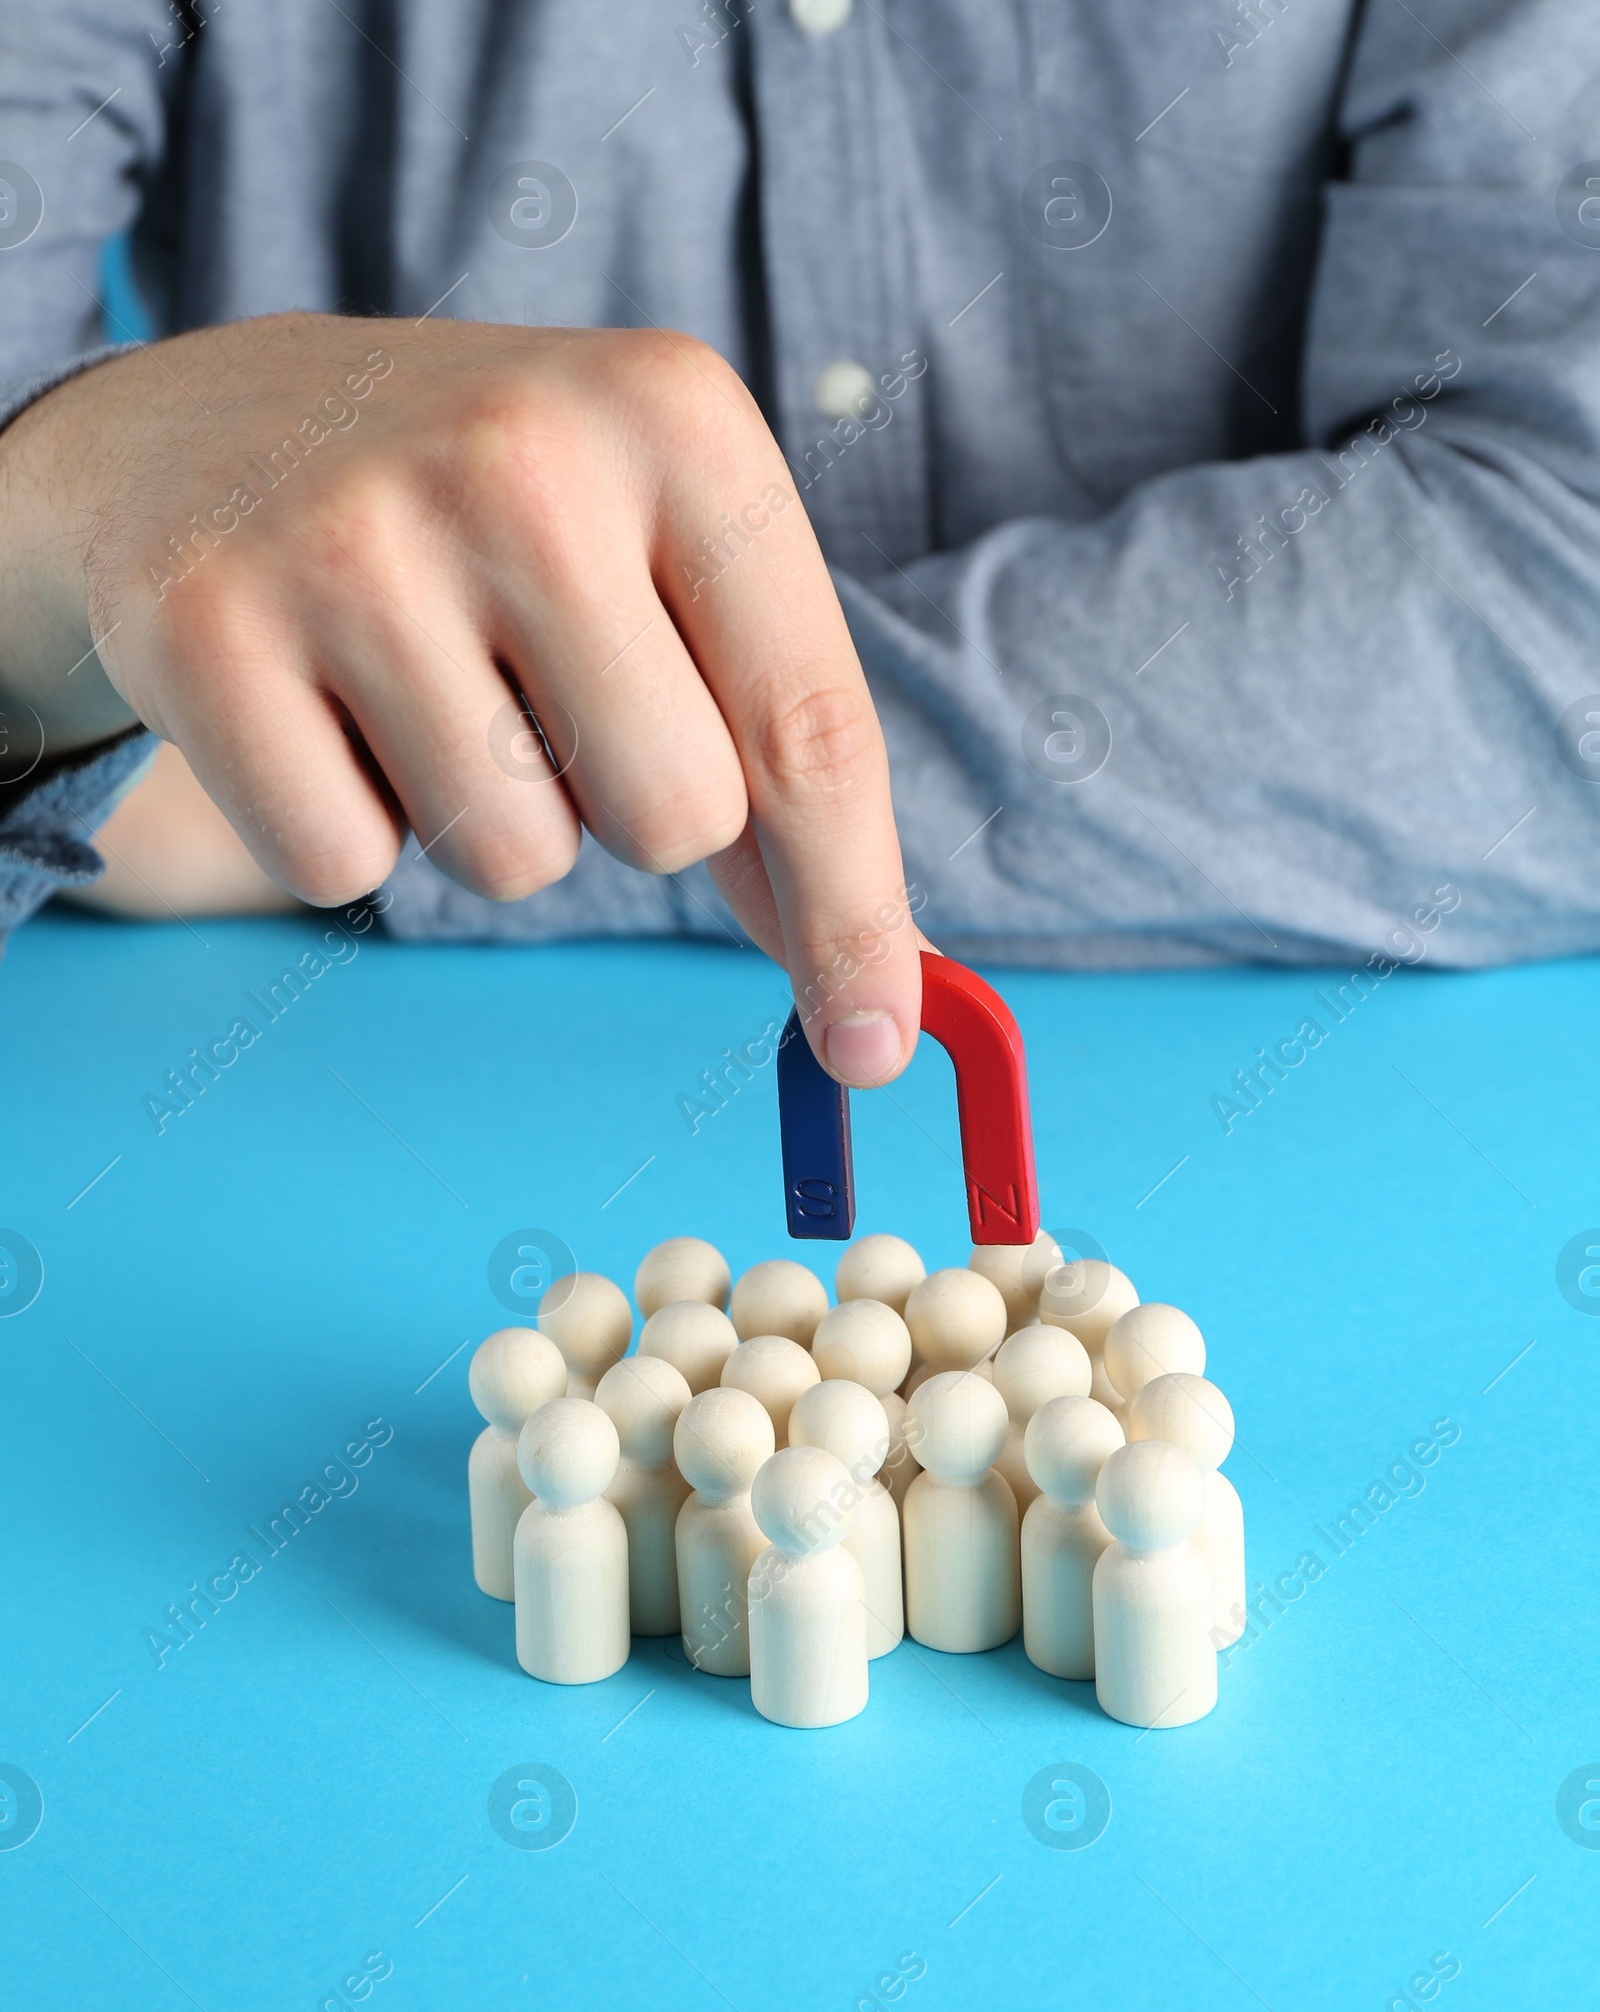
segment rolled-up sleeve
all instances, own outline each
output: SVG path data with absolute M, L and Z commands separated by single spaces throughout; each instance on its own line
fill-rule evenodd
M 101 875 L 105 864 L 91 842 L 95 832 L 154 755 L 155 738 L 137 728 L 115 742 L 55 767 L 38 779 L 24 778 L 0 788 L 0 937 L 21 922 L 61 888 L 86 885 Z
M 65 379 L 131 345 L 133 333 L 107 317 L 99 277 L 104 244 L 129 225 L 141 204 L 141 189 L 163 153 L 167 126 L 166 87 L 176 80 L 184 39 L 175 10 L 136 0 L 113 7 L 4 0 L 0 8 L 0 428 Z M 153 754 L 153 738 L 137 730 L 102 748 L 40 768 L 0 789 L 0 933 L 13 928 L 60 887 L 86 884 L 104 870 L 92 834 Z M 17 706 L 0 723 L 9 750 L 25 746 L 35 723 Z

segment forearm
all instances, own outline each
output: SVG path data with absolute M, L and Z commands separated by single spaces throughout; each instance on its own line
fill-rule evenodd
M 1120 507 L 1092 523 L 1014 522 L 961 551 L 841 588 L 888 736 L 908 874 L 932 895 L 925 925 L 936 939 L 987 954 L 1063 963 L 1322 958 L 1376 945 L 1445 878 L 1464 891 L 1441 958 L 1471 964 L 1600 947 L 1600 796 L 1561 765 L 1555 725 L 1567 702 L 1593 685 L 1592 637 L 1600 620 L 1600 523 L 1591 500 L 1485 430 L 1464 451 L 1438 397 L 1427 403 L 1415 395 L 1364 455 L 1311 452 L 1180 471 L 1142 486 Z M 1034 710 L 1064 694 L 1086 698 L 1110 726 L 1111 752 L 1098 772 L 1074 783 L 1045 750 L 1052 723 Z

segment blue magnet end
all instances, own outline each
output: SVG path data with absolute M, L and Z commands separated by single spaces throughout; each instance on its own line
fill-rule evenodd
M 791 1012 L 778 1048 L 776 1063 L 788 1233 L 793 1239 L 846 1241 L 852 1234 L 855 1210 L 848 1091 L 822 1068 L 806 1039 L 796 1010 Z

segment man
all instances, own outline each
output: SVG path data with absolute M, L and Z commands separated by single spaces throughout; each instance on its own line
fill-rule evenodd
M 927 893 L 926 926 L 956 954 L 1069 964 L 1320 958 L 1378 942 L 1447 880 L 1463 895 L 1438 956 L 1468 964 L 1600 945 L 1593 639 L 1600 628 L 1600 166 L 1593 162 L 1600 18 L 1577 0 L 1241 0 L 1230 15 L 1087 0 L 790 0 L 676 10 L 670 0 L 482 0 L 480 5 L 83 5 L 64 16 L 12 3 L 0 107 L 0 380 L 0 687 L 12 728 L 5 920 L 96 869 L 86 839 L 157 733 L 174 743 L 267 876 L 304 899 L 331 903 L 387 881 L 390 927 L 419 936 L 745 928 L 805 986 L 846 958 L 861 968 L 809 1031 L 835 1074 L 875 1082 L 901 1068 L 916 1034 L 917 966 L 906 884 Z M 163 342 L 97 350 L 99 249 L 126 226 Z M 183 771 L 168 767 L 154 824 L 182 820 Z M 238 905 L 260 900 L 261 879 L 236 858 Z

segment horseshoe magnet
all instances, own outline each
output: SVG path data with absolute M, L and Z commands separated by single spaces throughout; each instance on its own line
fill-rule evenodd
M 999 994 L 974 972 L 950 958 L 922 952 L 922 1028 L 947 1050 L 954 1066 L 971 1237 L 977 1245 L 1027 1244 L 1039 1230 L 1039 1209 L 1023 1040 L 1013 1015 Z M 806 1041 L 796 1007 L 787 1021 L 776 1060 L 788 1232 L 793 1239 L 846 1240 L 852 1233 L 855 1209 L 848 1091 L 825 1072 Z

